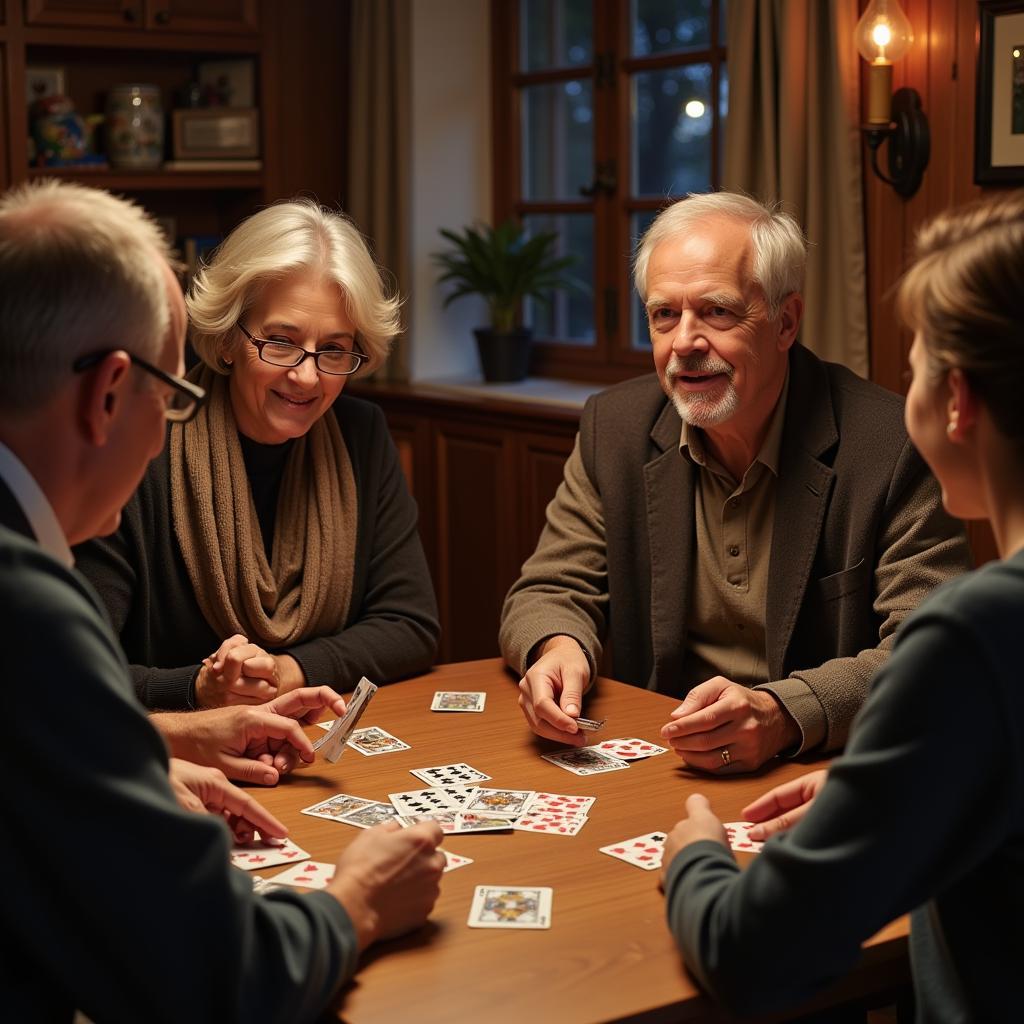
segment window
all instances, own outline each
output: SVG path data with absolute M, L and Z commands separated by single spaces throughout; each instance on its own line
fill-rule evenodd
M 651 367 L 644 312 L 630 285 L 629 258 L 637 239 L 669 198 L 711 189 L 718 184 L 727 91 L 724 39 L 724 0 L 493 0 L 495 218 L 518 217 L 529 231 L 554 230 L 562 252 L 577 257 L 570 272 L 580 285 L 554 293 L 549 303 L 529 302 L 523 316 L 535 333 L 535 371 L 542 375 L 597 380 L 618 380 Z

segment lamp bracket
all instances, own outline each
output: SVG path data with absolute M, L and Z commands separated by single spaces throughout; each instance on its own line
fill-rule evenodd
M 921 97 L 915 89 L 905 87 L 894 92 L 892 100 L 892 121 L 887 125 L 866 125 L 862 126 L 871 154 L 871 166 L 876 175 L 894 188 L 897 193 L 905 198 L 913 196 L 919 187 L 930 157 L 930 133 L 927 118 L 921 107 Z M 878 166 L 878 149 L 888 138 L 888 176 Z

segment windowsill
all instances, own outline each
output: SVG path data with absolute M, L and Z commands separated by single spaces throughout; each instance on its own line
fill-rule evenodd
M 438 390 L 468 396 L 476 396 L 528 402 L 577 410 L 581 410 L 589 397 L 604 389 L 607 385 L 545 378 L 528 378 L 520 382 L 508 383 L 485 383 L 480 378 L 464 377 L 422 379 L 414 382 Z

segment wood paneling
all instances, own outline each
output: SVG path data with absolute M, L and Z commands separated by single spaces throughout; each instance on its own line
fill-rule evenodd
M 912 251 L 915 234 L 924 222 L 945 208 L 964 203 L 984 193 L 973 181 L 975 80 L 977 56 L 977 4 L 961 0 L 901 0 L 916 37 L 907 58 L 895 69 L 894 87 L 909 86 L 919 91 L 931 131 L 931 157 L 919 192 L 906 201 L 871 173 L 865 149 L 866 236 L 872 380 L 892 390 L 905 394 L 905 374 L 911 337 L 899 324 L 895 313 L 894 289 Z M 995 546 L 987 524 L 971 524 L 969 529 L 975 559 L 980 563 L 996 556 Z

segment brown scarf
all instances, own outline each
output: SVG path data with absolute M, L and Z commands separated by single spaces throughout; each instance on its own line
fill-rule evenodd
M 189 376 L 210 392 L 210 399 L 191 422 L 172 426 L 170 442 L 170 476 L 173 525 L 200 609 L 211 627 L 222 639 L 238 632 L 265 648 L 277 649 L 336 632 L 344 626 L 351 597 L 357 523 L 357 495 L 349 455 L 333 412 L 327 412 L 292 446 L 281 482 L 270 565 L 265 551 L 229 397 L 227 378 L 201 366 Z

